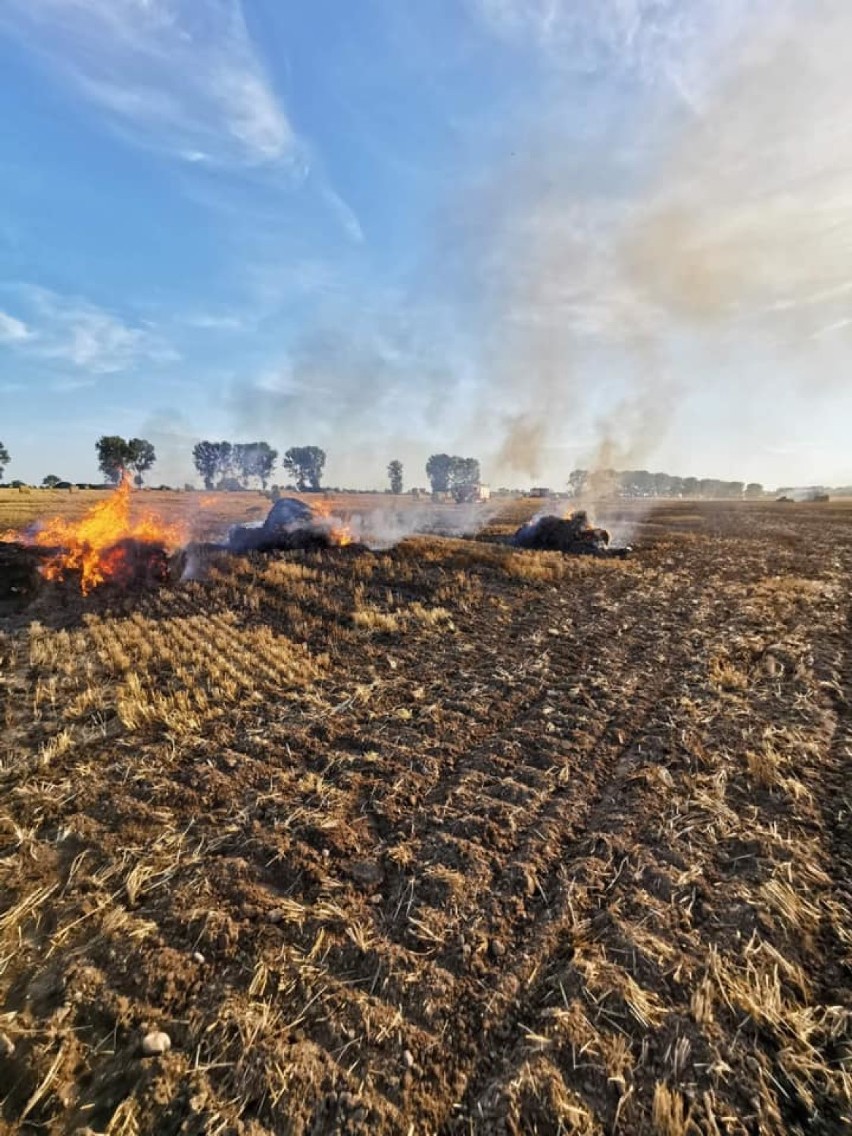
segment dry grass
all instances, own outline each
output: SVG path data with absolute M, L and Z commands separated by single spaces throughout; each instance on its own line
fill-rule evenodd
M 694 505 L 658 508 L 640 531 L 637 558 L 613 563 L 520 553 L 495 543 L 418 538 L 376 555 L 349 550 L 221 559 L 206 580 L 135 594 L 80 598 L 50 593 L 0 627 L 0 1080 L 0 1127 L 46 1131 L 253 1133 L 379 1132 L 698 1134 L 844 1132 L 852 1112 L 848 875 L 848 573 L 852 566 L 852 510 L 830 514 Z M 165 1029 L 173 1043 L 166 1057 L 141 1061 L 138 1040 L 149 1029 Z M 510 528 L 534 503 L 517 502 L 495 528 Z

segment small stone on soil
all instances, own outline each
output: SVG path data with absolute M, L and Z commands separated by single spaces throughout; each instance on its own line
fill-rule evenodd
M 141 1043 L 141 1048 L 143 1056 L 161 1056 L 170 1050 L 171 1046 L 171 1039 L 167 1033 L 160 1031 L 154 1031 L 144 1036 Z
M 495 939 L 490 941 L 490 951 L 493 957 L 496 959 L 502 958 L 505 954 L 505 945 L 499 940 Z
M 193 960 L 200 965 L 204 965 L 206 961 L 205 957 L 200 951 L 195 951 L 192 956 Z
M 406 1067 L 409 1068 L 413 1067 L 414 1063 L 414 1058 L 410 1050 L 406 1049 L 403 1053 L 403 1062 Z
M 384 877 L 384 873 L 382 867 L 374 861 L 365 860 L 353 863 L 350 870 L 352 875 L 356 882 L 366 886 L 373 886 L 381 883 Z

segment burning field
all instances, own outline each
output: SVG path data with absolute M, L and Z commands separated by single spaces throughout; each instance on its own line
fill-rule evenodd
M 189 525 L 176 508 L 152 528 L 127 489 L 91 515 L 26 530 L 0 546 L 0 572 L 18 573 L 0 624 L 3 730 L 0 773 L 0 1130 L 37 1133 L 635 1133 L 844 1133 L 852 1121 L 852 949 L 850 811 L 852 506 L 673 504 L 633 519 L 633 556 L 567 555 L 519 539 L 534 503 L 517 502 L 475 541 L 418 535 L 373 552 L 354 537 L 338 501 L 325 518 L 256 501 L 255 526 Z M 185 564 L 191 548 L 205 560 L 197 579 Z
M 37 590 L 39 578 L 53 582 L 70 582 L 86 596 L 99 586 L 123 589 L 165 583 L 170 577 L 181 576 L 191 536 L 211 527 L 212 517 L 204 524 L 205 497 L 197 507 L 192 521 L 188 509 L 180 519 L 168 519 L 160 509 L 132 509 L 134 496 L 129 475 L 124 476 L 116 490 L 95 503 L 78 518 L 57 514 L 44 520 L 38 519 L 21 530 L 7 529 L 0 537 L 0 567 L 6 576 L 0 598 L 13 599 L 17 591 L 27 595 Z M 223 536 L 202 546 L 207 551 L 235 552 L 340 547 L 352 543 L 352 535 L 346 523 L 332 516 L 324 501 L 310 507 L 294 497 L 276 501 L 263 522 L 232 525 Z M 199 542 L 191 542 L 198 553 Z

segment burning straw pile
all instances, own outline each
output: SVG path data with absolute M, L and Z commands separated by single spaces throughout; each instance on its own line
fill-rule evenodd
M 211 561 L 217 554 L 323 549 L 355 546 L 348 526 L 318 505 L 312 508 L 295 498 L 277 500 L 262 525 L 234 525 L 223 542 L 187 544 L 187 525 L 170 523 L 150 511 L 131 513 L 131 479 L 125 477 L 113 494 L 98 503 L 77 520 L 59 516 L 42 521 L 21 533 L 11 531 L 0 535 L 0 601 L 26 602 L 36 594 L 44 581 L 68 582 L 85 595 L 107 584 L 124 589 L 155 586 L 193 574 L 190 568 Z
M 43 580 L 70 582 L 85 595 L 107 583 L 125 589 L 160 585 L 168 581 L 203 576 L 207 566 L 221 555 L 333 549 L 349 546 L 351 552 L 365 548 L 354 540 L 351 528 L 317 502 L 310 506 L 294 497 L 277 500 L 262 524 L 234 524 L 223 541 L 188 544 L 186 526 L 167 522 L 150 511 L 131 510 L 131 484 L 126 476 L 113 494 L 98 503 L 77 521 L 58 516 L 39 523 L 24 533 L 7 533 L 0 537 L 0 601 L 25 602 L 37 592 Z M 630 549 L 609 547 L 609 535 L 604 529 L 592 527 L 585 512 L 579 511 L 568 517 L 541 516 L 522 526 L 509 541 L 518 548 L 600 557 L 624 557 Z
M 348 527 L 318 506 L 312 508 L 296 498 L 280 498 L 273 506 L 263 523 L 259 526 L 237 525 L 229 531 L 227 549 L 234 552 L 287 550 L 307 550 L 346 546 L 353 543 L 351 532 Z
M 84 596 L 107 582 L 123 587 L 162 583 L 168 578 L 171 555 L 184 543 L 185 533 L 182 526 L 164 521 L 149 510 L 135 517 L 131 516 L 131 485 L 129 475 L 125 475 L 115 492 L 95 505 L 79 521 L 59 516 L 51 518 L 22 533 L 8 532 L 0 537 L 1 598 L 11 599 L 25 597 L 35 592 L 42 578 L 51 581 L 75 580 Z
M 628 547 L 609 548 L 610 535 L 606 529 L 592 526 L 585 511 L 580 510 L 565 518 L 549 515 L 535 518 L 517 530 L 510 542 L 513 546 L 525 549 L 555 551 L 573 555 L 585 555 L 598 557 L 623 558 L 631 551 Z

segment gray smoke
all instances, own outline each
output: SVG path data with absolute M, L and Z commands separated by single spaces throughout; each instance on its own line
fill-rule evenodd
M 649 459 L 690 397 L 707 391 L 708 368 L 718 365 L 716 399 L 740 402 L 742 381 L 735 368 L 738 347 L 746 343 L 775 356 L 779 368 L 765 382 L 767 399 L 785 387 L 815 389 L 823 338 L 838 334 L 850 322 L 848 256 L 852 235 L 852 131 L 848 117 L 852 84 L 852 10 L 838 0 L 755 9 L 764 18 L 739 21 L 742 36 L 735 47 L 725 35 L 726 54 L 699 58 L 690 77 L 688 59 L 678 80 L 683 91 L 693 77 L 696 92 L 665 118 L 650 118 L 643 151 L 594 155 L 596 174 L 608 189 L 589 187 L 556 139 L 526 149 L 523 162 L 500 171 L 500 192 L 492 196 L 493 239 L 479 259 L 492 330 L 485 365 L 494 385 L 494 417 L 503 434 L 495 457 L 500 465 L 536 477 L 545 448 L 561 436 L 593 435 L 577 455 L 577 465 L 630 467 Z
M 721 451 L 740 463 L 760 427 L 764 441 L 795 433 L 796 409 L 844 374 L 839 353 L 852 324 L 847 263 L 852 236 L 852 152 L 848 111 L 852 94 L 852 10 L 841 0 L 722 0 L 671 5 L 651 0 L 606 0 L 590 7 L 563 0 L 527 4 L 470 0 L 499 38 L 514 38 L 549 72 L 539 97 L 505 124 L 490 176 L 455 189 L 436 222 L 432 255 L 409 280 L 396 280 L 384 310 L 363 310 L 353 295 L 323 313 L 292 347 L 279 370 L 235 386 L 231 406 L 241 436 L 268 436 L 277 447 L 311 442 L 329 449 L 330 483 L 377 484 L 392 456 L 405 462 L 407 484 L 423 484 L 423 463 L 432 450 L 476 453 L 490 483 L 540 477 L 547 470 L 645 466 L 687 421 L 694 433 L 678 444 L 687 455 L 714 434 L 727 440 Z M 617 112 L 589 79 L 602 68 L 619 95 Z M 727 476 L 749 475 L 740 465 Z
M 423 503 L 396 508 L 392 506 L 381 507 L 351 516 L 347 522 L 354 539 L 373 549 L 388 548 L 413 535 L 438 535 L 450 537 L 472 536 L 479 532 L 505 508 L 506 498 L 500 500 L 442 505 Z

